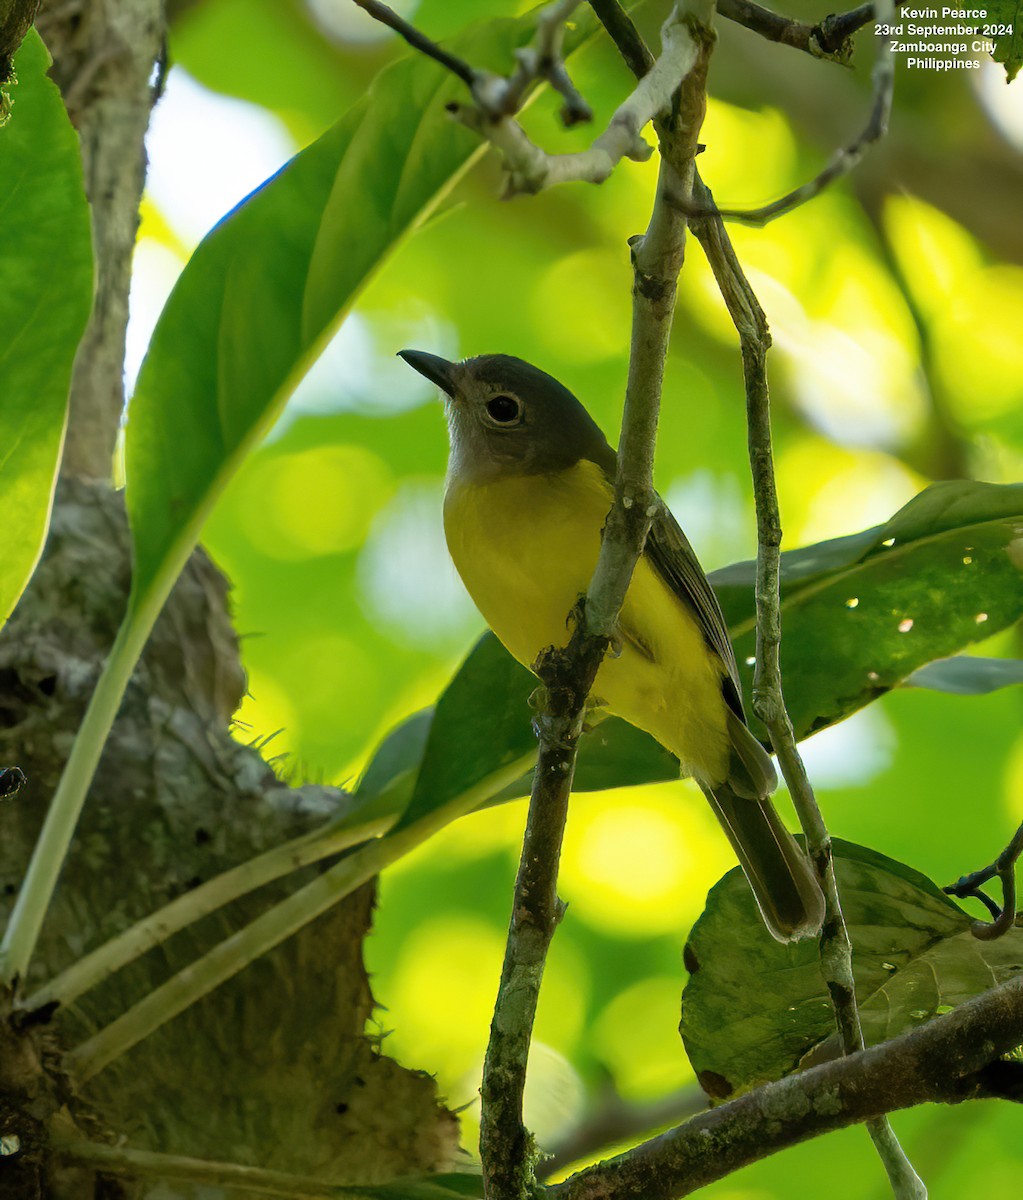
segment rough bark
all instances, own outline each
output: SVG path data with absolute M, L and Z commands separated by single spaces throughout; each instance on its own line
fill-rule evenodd
M 87 196 L 91 202 L 97 271 L 95 307 L 77 356 L 73 380 L 68 434 L 62 468 L 63 474 L 109 480 L 124 397 L 123 366 L 131 267 L 146 166 L 144 140 L 154 100 L 153 72 L 165 49 L 164 0 L 95 0 L 71 6 L 62 0 L 46 0 L 37 25 L 54 59 L 52 75 L 60 87 L 70 116 L 80 134 Z
M 0 1194 L 12 1200 L 63 1200 L 148 1194 L 150 1185 L 117 1182 L 95 1167 L 72 1167 L 51 1153 L 51 1137 L 76 1135 L 100 1142 L 122 1138 L 140 1148 L 317 1175 L 332 1183 L 374 1182 L 451 1167 L 457 1154 L 458 1122 L 438 1101 L 433 1080 L 386 1059 L 364 1029 L 374 1005 L 361 955 L 372 914 L 374 884 L 367 885 L 81 1086 L 65 1074 L 60 1058 L 174 971 L 313 875 L 309 868 L 188 928 L 70 1006 L 29 1025 L 0 1017 L 0 1136 L 20 1138 L 20 1149 L 0 1159 Z M 0 634 L 0 763 L 21 766 L 29 782 L 0 809 L 0 921 L 14 901 L 34 841 L 99 672 L 125 609 L 131 573 L 130 541 L 122 498 L 107 483 L 123 402 L 122 369 L 131 262 L 145 169 L 143 141 L 154 96 L 150 79 L 163 45 L 163 0 L 49 0 L 39 22 L 69 111 L 81 136 L 98 263 L 95 311 L 76 360 L 65 462 L 45 555 L 14 615 Z M 283 786 L 255 750 L 233 739 L 230 720 L 246 690 L 224 577 L 200 551 L 191 558 L 160 619 L 125 696 L 90 795 L 26 985 L 38 983 L 201 880 L 315 826 L 351 801 L 339 788 Z
M 8 82 L 12 75 L 13 57 L 32 24 L 37 12 L 40 0 L 0 0 L 0 86 Z

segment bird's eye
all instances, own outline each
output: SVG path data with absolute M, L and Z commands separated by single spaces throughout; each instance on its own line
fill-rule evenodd
M 503 394 L 492 397 L 486 404 L 487 413 L 496 424 L 509 425 L 515 423 L 521 415 L 521 403 L 512 396 Z

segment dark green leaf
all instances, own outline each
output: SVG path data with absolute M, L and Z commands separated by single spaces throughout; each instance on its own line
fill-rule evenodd
M 457 797 L 481 787 L 479 806 L 524 772 L 537 748 L 526 701 L 536 685 L 536 679 L 513 659 L 493 636 L 486 636 L 479 641 L 437 703 L 420 770 L 410 803 L 395 829 L 403 829 Z M 518 763 L 516 772 L 489 791 L 485 784 Z
M 374 754 L 373 758 L 360 779 L 355 793 L 357 800 L 368 800 L 387 795 L 396 797 L 395 811 L 400 811 L 411 794 L 423 755 L 435 711 L 431 708 L 415 713 L 387 735 Z M 403 794 L 405 799 L 397 800 Z
M 539 681 L 511 658 L 492 634 L 486 634 L 472 651 L 435 708 L 416 713 L 388 735 L 377 750 L 356 791 L 357 800 L 374 805 L 374 811 L 401 811 L 415 790 L 415 807 L 410 805 L 398 829 L 410 823 L 494 774 L 510 761 L 535 754 L 529 699 Z M 679 761 L 645 733 L 616 718 L 607 718 L 582 735 L 573 790 L 590 791 L 679 778 Z M 532 768 L 483 800 L 488 806 L 527 796 L 532 788 Z M 431 765 L 418 788 L 416 772 L 429 742 Z M 497 713 L 492 708 L 497 694 L 505 698 Z M 504 747 L 504 753 L 495 755 L 495 747 Z
M 815 580 L 833 576 L 840 570 L 865 564 L 873 555 L 888 554 L 897 546 L 988 521 L 1019 520 L 1023 511 L 1023 484 L 1003 485 L 972 481 L 946 481 L 933 484 L 917 495 L 884 524 L 850 535 L 783 552 L 781 559 L 782 589 L 785 596 L 802 590 Z M 731 629 L 738 631 L 755 617 L 754 588 L 757 564 L 750 560 L 727 566 L 709 575 Z M 884 545 L 891 539 L 895 546 Z
M 65 420 L 73 356 L 91 310 L 93 284 L 89 209 L 83 189 L 79 144 L 56 86 L 46 77 L 50 59 L 37 34 L 29 33 L 15 59 L 18 80 L 11 119 L 0 130 L 0 238 L 3 246 L 0 270 L 0 366 L 4 385 L 0 410 L 0 562 L 0 623 L 7 619 L 34 568 L 46 533 Z
M 1023 539 L 1023 485 L 997 485 L 962 481 L 936 484 L 922 492 L 884 525 L 858 534 L 783 554 L 783 621 L 782 666 L 791 718 L 801 738 L 854 712 L 927 663 L 950 654 L 1015 622 L 1023 613 Z M 747 695 L 752 683 L 752 660 L 755 648 L 753 584 L 756 565 L 742 562 L 711 575 L 728 619 Z
M 714 1096 L 732 1094 L 793 1071 L 812 1050 L 818 1058 L 832 1051 L 833 1015 L 820 972 L 815 941 L 782 946 L 765 931 L 744 875 L 735 868 L 714 887 L 686 948 L 686 962 L 691 974 L 683 996 L 681 1031 L 688 1055 L 706 1089 Z M 855 972 L 865 1038 L 870 1045 L 888 1039 L 997 984 L 1023 968 L 1023 930 L 1017 929 L 998 941 L 979 941 L 970 934 L 971 919 L 920 872 L 864 847 L 835 840 L 836 872 L 853 947 Z
M 918 687 L 960 695 L 973 695 L 986 694 L 1004 687 L 1023 683 L 1023 660 L 964 656 L 936 660 L 914 672 L 904 680 L 903 686 Z
M 985 9 L 987 16 L 986 24 L 1001 26 L 1009 25 L 1013 28 L 1011 34 L 1001 34 L 995 38 L 995 49 L 992 56 L 996 62 L 1004 63 L 1008 83 L 1012 83 L 1023 65 L 1023 0 L 988 0 Z
M 609 717 L 582 735 L 580 742 L 573 787 L 574 792 L 593 791 L 679 779 L 680 767 L 677 759 L 646 733 L 617 718 Z M 532 787 L 533 774 L 531 770 L 492 798 L 489 803 L 495 804 L 529 795 Z

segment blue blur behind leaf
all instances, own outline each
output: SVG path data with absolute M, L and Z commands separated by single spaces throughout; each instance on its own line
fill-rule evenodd
M 903 681 L 903 686 L 923 688 L 959 695 L 975 695 L 986 694 L 1001 688 L 1023 683 L 1023 661 L 1016 659 L 1004 659 L 975 656 L 956 656 L 935 661 L 915 671 Z

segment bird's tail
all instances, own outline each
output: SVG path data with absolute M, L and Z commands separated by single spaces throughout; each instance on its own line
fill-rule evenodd
M 787 942 L 818 935 L 824 918 L 824 899 L 808 860 L 780 819 L 769 797 L 754 799 L 737 795 L 727 783 L 713 786 L 701 785 L 739 859 L 770 932 L 778 941 Z

